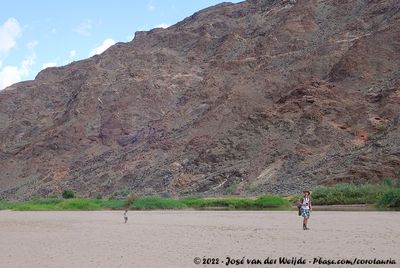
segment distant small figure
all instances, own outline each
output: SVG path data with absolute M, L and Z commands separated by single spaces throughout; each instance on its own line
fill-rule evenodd
M 127 223 L 128 219 L 128 215 L 127 214 L 128 210 L 125 210 L 124 215 L 123 213 L 124 220 L 125 222 L 123 223 Z
M 299 205 L 300 207 L 301 205 L 301 215 L 303 218 L 303 230 L 309 230 L 309 228 L 307 226 L 308 220 L 310 216 L 310 212 L 312 212 L 312 208 L 310 196 L 311 192 L 307 190 L 305 190 L 303 191 L 304 195 L 303 198 L 301 198 Z

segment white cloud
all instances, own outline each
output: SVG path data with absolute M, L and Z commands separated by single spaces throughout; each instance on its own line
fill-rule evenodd
M 92 20 L 86 20 L 82 22 L 73 30 L 79 34 L 85 36 L 89 36 L 91 35 L 91 31 L 93 27 L 93 23 Z
M 56 34 L 57 33 L 57 29 L 56 28 L 52 28 L 51 32 L 52 34 Z
M 115 44 L 115 42 L 114 40 L 109 38 L 109 39 L 104 40 L 102 44 L 95 48 L 90 51 L 89 56 L 94 56 L 92 55 L 100 54 L 110 47 L 111 46 Z
M 22 61 L 20 69 L 19 69 L 22 76 L 24 77 L 29 76 L 30 72 L 30 67 L 35 64 L 36 54 L 32 54 Z
M 47 69 L 45 68 L 53 67 L 57 66 L 57 63 L 55 62 L 47 62 L 49 63 L 45 63 L 42 65 L 42 69 Z
M 162 23 L 160 24 L 159 24 L 153 27 L 156 28 L 167 28 L 171 26 L 170 24 Z
M 20 67 L 12 66 L 6 66 L 0 70 L 0 90 L 1 90 L 15 83 L 19 82 L 24 79 L 30 75 L 30 69 L 35 62 L 36 56 L 35 54 L 32 54 L 22 61 Z
M 21 81 L 21 76 L 20 72 L 17 67 L 13 66 L 5 66 L 0 72 L 0 90 L 1 90 L 19 81 Z
M 30 52 L 30 53 L 21 63 L 19 67 L 15 66 L 7 66 L 3 67 L 0 71 L 0 90 L 1 90 L 17 82 L 19 82 L 29 76 L 31 71 L 31 67 L 35 64 L 36 54 L 34 50 L 38 43 L 37 41 L 27 43 L 26 45 Z
M 4 24 L 0 26 L 0 57 L 2 57 L 6 56 L 10 49 L 12 49 L 16 44 L 16 39 L 20 36 L 21 32 L 21 28 L 19 22 L 14 18 L 9 18 Z
M 69 58 L 71 59 L 75 59 L 76 57 L 76 53 L 77 55 L 76 50 L 71 50 L 69 53 Z

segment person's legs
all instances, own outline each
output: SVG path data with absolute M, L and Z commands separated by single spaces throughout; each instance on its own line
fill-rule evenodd
M 309 217 L 309 211 L 305 209 L 304 208 L 302 215 L 303 213 L 302 217 L 303 215 L 303 230 L 309 230 L 309 228 L 307 226 L 308 221 Z
M 307 224 L 308 222 L 308 217 L 304 217 L 303 224 L 303 228 L 306 230 L 308 230 Z

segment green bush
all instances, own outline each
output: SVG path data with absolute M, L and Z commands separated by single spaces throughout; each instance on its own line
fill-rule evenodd
M 109 198 L 111 199 L 105 200 L 96 200 L 96 204 L 97 202 L 99 204 L 101 208 L 106 209 L 113 209 L 111 210 L 123 209 L 125 206 L 125 202 L 124 200 Z
M 187 206 L 187 207 L 200 208 L 202 207 L 203 201 L 204 199 L 196 197 L 184 197 L 186 198 L 182 198 L 179 200 Z
M 30 211 L 39 211 L 54 210 L 58 210 L 57 205 L 62 202 L 63 202 L 63 199 L 55 198 L 49 198 L 47 199 L 43 199 L 33 200 L 25 202 L 18 202 L 13 204 L 12 207 L 13 210 Z
M 395 187 L 394 186 L 394 183 L 392 179 L 388 178 L 384 178 L 381 182 L 381 184 L 385 185 L 391 188 Z
M 97 210 L 101 208 L 100 204 L 95 201 L 97 200 L 85 199 L 66 199 L 68 200 L 64 200 L 56 206 L 58 209 L 63 210 Z
M 350 204 L 372 204 L 376 202 L 390 187 L 386 182 L 378 184 L 368 184 L 358 185 L 346 183 L 337 184 L 334 186 L 329 187 L 325 186 L 318 186 L 313 190 L 312 197 L 313 204 L 318 205 Z
M 136 209 L 179 209 L 184 208 L 187 206 L 185 204 L 176 199 L 168 198 L 163 198 L 155 196 L 150 196 L 152 197 L 141 197 L 134 200 L 131 206 L 131 208 Z
M 383 194 L 381 198 L 377 201 L 377 205 L 378 207 L 395 208 L 400 208 L 400 188 L 397 188 L 389 190 Z
M 254 204 L 256 207 L 263 208 L 267 208 L 290 207 L 290 202 L 282 197 L 269 195 L 264 195 L 266 196 L 261 196 L 257 198 L 254 202 Z
M 210 208 L 215 207 L 220 208 L 218 207 L 225 208 L 250 208 L 253 202 L 251 199 L 243 198 L 196 198 L 186 197 L 188 198 L 184 198 L 180 199 L 182 203 L 189 207 L 196 208 Z
M 62 196 L 65 199 L 70 199 L 75 197 L 75 193 L 70 189 L 65 189 L 64 191 L 63 189 Z
M 0 210 L 12 209 L 13 204 L 7 201 L 0 200 Z
M 42 199 L 34 200 L 27 203 L 38 205 L 55 205 L 60 203 L 63 202 L 63 199 L 59 198 L 44 198 Z

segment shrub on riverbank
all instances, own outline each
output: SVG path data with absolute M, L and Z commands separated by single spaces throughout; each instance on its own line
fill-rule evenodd
M 382 183 L 380 184 L 368 184 L 358 185 L 346 183 L 341 183 L 334 186 L 329 187 L 325 186 L 320 186 L 316 187 L 312 193 L 313 204 L 318 205 L 334 205 L 357 204 L 372 204 L 376 202 L 386 191 L 391 188 L 387 185 Z
M 400 186 L 399 188 L 388 190 L 390 191 L 385 192 L 381 198 L 377 201 L 377 205 L 378 207 L 393 208 L 400 208 Z
M 75 192 L 74 194 L 73 190 L 69 189 L 65 189 L 62 193 L 62 197 L 65 199 L 70 199 L 75 197 Z
M 379 207 L 400 207 L 399 203 L 400 189 L 400 179 L 395 182 L 389 179 L 386 179 L 381 182 L 373 184 L 371 183 L 358 185 L 347 183 L 341 183 L 334 186 L 319 186 L 314 189 L 312 195 L 313 205 L 336 205 L 359 204 L 375 204 Z

